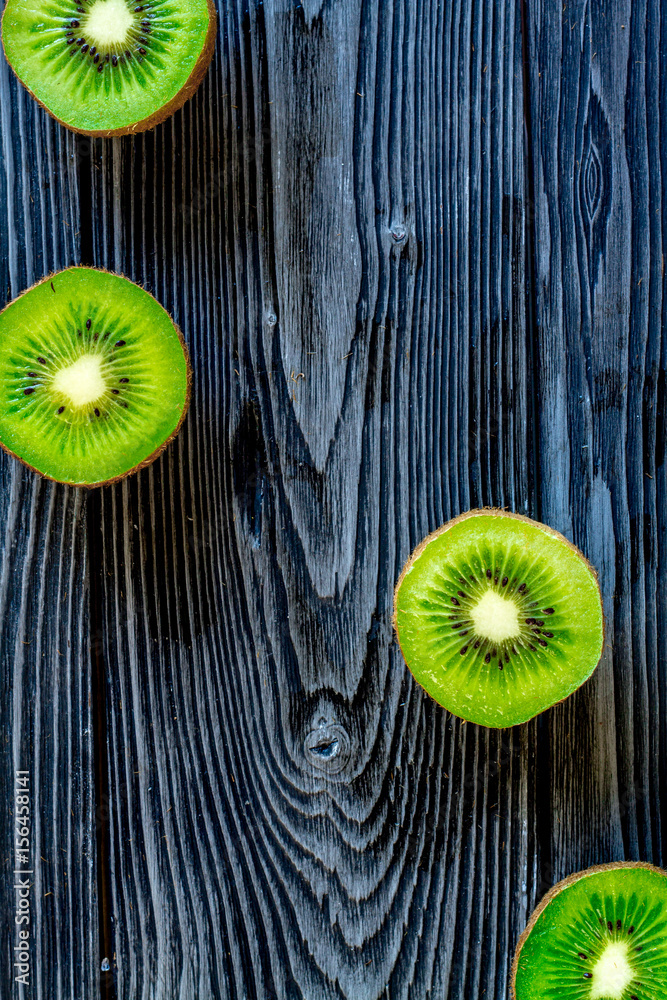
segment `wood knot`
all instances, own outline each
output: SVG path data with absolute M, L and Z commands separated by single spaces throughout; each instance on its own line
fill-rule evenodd
M 349 761 L 351 748 L 349 736 L 342 725 L 330 722 L 325 718 L 320 718 L 316 728 L 309 732 L 304 741 L 304 754 L 308 762 L 317 769 L 331 775 L 340 773 L 345 767 Z

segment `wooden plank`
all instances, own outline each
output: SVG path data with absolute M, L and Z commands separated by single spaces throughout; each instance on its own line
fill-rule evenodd
M 542 748 L 547 763 L 543 815 L 553 817 L 543 839 L 547 882 L 593 863 L 627 857 L 663 863 L 667 857 L 660 805 L 665 786 L 664 558 L 665 518 L 663 289 L 665 221 L 662 190 L 665 128 L 659 106 L 663 91 L 660 56 L 664 17 L 660 3 L 626 1 L 613 5 L 578 3 L 529 5 L 530 81 L 535 192 L 536 277 L 540 364 L 542 501 L 544 518 L 574 538 L 600 570 L 608 627 L 606 654 L 592 682 L 550 717 Z
M 95 806 L 88 615 L 88 585 L 86 500 L 81 491 L 46 483 L 3 453 L 0 457 L 0 730 L 2 737 L 0 788 L 4 820 L 0 826 L 2 945 L 0 952 L 0 997 L 54 997 L 87 1000 L 97 995 L 99 966 L 97 904 Z M 78 156 L 74 137 L 55 125 L 21 88 L 0 55 L 0 287 L 8 301 L 45 274 L 79 259 Z M 32 874 L 15 876 L 15 771 L 27 771 L 30 818 L 28 863 L 17 867 Z M 14 967 L 19 930 L 29 930 L 29 990 L 15 981 L 21 970 Z M 13 886 L 28 879 L 29 924 L 14 924 L 19 895 Z
M 92 179 L 95 260 L 144 282 L 176 317 L 190 346 L 195 370 L 194 405 L 180 438 L 156 466 L 94 497 L 90 518 L 101 533 L 90 560 L 98 567 L 109 696 L 108 742 L 115 970 L 118 998 L 303 998 L 307 1000 L 505 996 L 510 957 L 540 876 L 531 764 L 537 744 L 537 724 L 501 734 L 462 725 L 433 704 L 411 681 L 393 640 L 390 620 L 393 585 L 410 550 L 427 532 L 467 507 L 491 502 L 530 512 L 534 497 L 532 347 L 526 324 L 523 93 L 520 25 L 512 5 L 427 0 L 230 3 L 220 6 L 220 37 L 214 65 L 195 101 L 152 135 L 95 144 Z

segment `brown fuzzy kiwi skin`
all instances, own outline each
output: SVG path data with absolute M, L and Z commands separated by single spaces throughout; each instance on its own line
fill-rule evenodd
M 407 665 L 407 660 L 402 649 L 398 627 L 398 595 L 403 579 L 427 546 L 436 538 L 450 529 L 458 523 L 476 516 L 487 515 L 518 520 L 537 527 L 566 544 L 572 551 L 576 553 L 590 571 L 596 583 L 602 606 L 602 598 L 597 571 L 576 546 L 556 529 L 523 515 L 497 508 L 486 507 L 473 509 L 463 513 L 452 519 L 424 538 L 414 550 L 405 565 L 399 577 L 394 590 L 394 605 L 392 621 L 398 644 Z M 603 605 L 602 608 L 602 641 L 598 663 L 604 649 L 606 638 L 606 626 Z M 571 693 L 550 707 L 561 704 L 575 693 Z M 416 677 L 415 682 L 432 698 Z M 498 726 L 489 728 L 513 728 L 513 726 Z M 579 686 L 581 687 L 587 683 L 590 677 Z M 464 723 L 470 721 L 463 718 Z
M 169 316 L 178 336 L 186 360 L 186 395 L 182 412 L 176 427 L 167 439 L 150 455 L 134 467 L 115 477 L 94 483 L 74 483 L 56 479 L 38 470 L 9 448 L 0 439 L 0 448 L 44 480 L 76 488 L 92 489 L 113 484 L 122 480 L 153 463 L 164 451 L 178 434 L 187 415 L 191 400 L 192 382 L 192 369 L 189 353 L 182 332 L 171 316 Z M 19 294 L 0 311 L 0 316 L 11 306 L 38 286 L 56 280 L 63 270 L 91 270 L 125 278 L 124 275 L 102 268 L 83 265 L 73 265 L 47 275 Z M 130 278 L 125 279 L 138 286 L 164 309 L 151 293 Z
M 209 15 L 209 24 L 203 49 L 188 79 L 171 101 L 156 110 L 152 116 L 135 123 L 112 130 L 86 130 L 64 121 L 56 116 L 36 95 L 21 78 L 10 61 L 4 45 L 4 30 L 2 34 L 2 43 L 5 57 L 17 78 L 28 93 L 49 115 L 70 131 L 83 135 L 106 138 L 136 134 L 151 130 L 172 116 L 193 96 L 203 80 L 214 54 L 217 31 L 217 13 L 214 0 L 207 0 Z M 2 17 L 3 23 L 6 12 L 6 7 Z
M 597 873 L 620 869 L 644 869 L 663 876 L 667 879 L 667 872 L 651 864 L 642 862 L 613 862 L 595 866 L 573 874 L 558 883 L 545 895 L 532 914 L 528 924 L 519 939 L 512 964 L 510 983 L 510 1000 L 517 1000 L 515 987 L 519 961 L 522 949 L 539 918 L 552 900 L 563 890 L 586 877 Z

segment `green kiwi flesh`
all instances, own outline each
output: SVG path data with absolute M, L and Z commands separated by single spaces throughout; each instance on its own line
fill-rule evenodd
M 524 722 L 572 694 L 591 674 L 600 660 L 604 638 L 604 616 L 596 573 L 580 552 L 557 531 L 524 517 L 497 509 L 472 510 L 453 520 L 428 537 L 414 552 L 402 573 L 395 590 L 394 623 L 405 661 L 416 679 L 434 699 L 458 717 L 492 728 L 504 728 Z
M 91 135 L 119 135 L 148 129 L 172 114 L 197 90 L 213 55 L 217 20 L 213 0 L 96 0 L 7 0 L 2 22 L 2 40 L 7 59 L 24 86 L 58 121 L 75 131 Z
M 511 989 L 512 1000 L 664 1000 L 667 995 L 667 873 L 651 866 L 637 863 L 617 863 L 593 868 L 574 875 L 555 886 L 537 908 L 519 942 L 513 965 Z
M 152 461 L 180 429 L 190 398 L 190 367 L 180 332 L 162 306 L 147 292 L 124 277 L 91 268 L 73 267 L 43 279 L 0 312 L 0 445 L 46 478 L 73 485 L 93 486 L 119 479 Z

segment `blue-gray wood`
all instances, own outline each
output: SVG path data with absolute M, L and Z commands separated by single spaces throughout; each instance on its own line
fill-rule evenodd
M 623 1 L 610 7 L 603 3 L 528 4 L 530 123 L 534 200 L 536 350 L 538 355 L 540 488 L 541 516 L 579 544 L 600 571 L 607 621 L 606 653 L 592 681 L 577 695 L 551 713 L 541 730 L 540 753 L 544 768 L 542 818 L 543 865 L 549 881 L 600 860 L 639 859 L 664 864 L 667 860 L 667 832 L 660 817 L 666 777 L 665 571 L 665 438 L 664 241 L 667 234 L 663 189 L 666 152 L 664 115 L 665 12 L 661 3 Z
M 237 3 L 220 6 L 220 38 L 214 65 L 198 97 L 154 135 L 93 145 L 93 260 L 147 284 L 181 324 L 193 357 L 196 389 L 185 430 L 164 460 L 132 480 L 92 499 L 90 519 L 100 530 L 99 566 L 108 690 L 108 767 L 111 816 L 109 869 L 115 986 L 118 998 L 305 998 L 309 1000 L 505 996 L 510 956 L 533 901 L 538 852 L 534 761 L 537 723 L 501 735 L 463 725 L 430 701 L 409 677 L 391 633 L 392 592 L 402 564 L 421 537 L 455 513 L 488 502 L 531 511 L 535 374 L 526 323 L 526 191 L 521 26 L 513 4 L 362 3 Z
M 175 316 L 190 347 L 195 375 L 192 410 L 178 439 L 155 465 L 126 482 L 85 496 L 43 483 L 3 459 L 1 612 L 3 795 L 28 746 L 35 773 L 36 925 L 36 997 L 141 1000 L 506 1000 L 511 952 L 534 904 L 556 879 L 588 864 L 628 857 L 665 864 L 667 843 L 659 812 L 665 789 L 665 359 L 663 305 L 665 30 L 660 3 L 463 0 L 225 0 L 214 64 L 196 98 L 154 133 L 113 141 L 74 139 L 52 123 L 0 68 L 0 216 L 4 221 L 0 281 L 10 297 L 48 270 L 77 259 L 118 270 L 145 284 Z M 483 503 L 505 506 L 553 524 L 581 546 L 600 571 L 607 615 L 607 649 L 595 678 L 566 703 L 526 725 L 501 733 L 463 724 L 435 705 L 410 679 L 391 632 L 393 585 L 414 544 L 451 516 Z M 1 955 L 9 968 L 13 930 L 8 919 Z M 2 829 L 2 857 L 11 863 L 10 832 Z M 0 891 L 3 916 L 12 898 L 6 878 Z M 2 969 L 0 998 L 14 996 Z
M 0 794 L 2 798 L 0 898 L 0 998 L 23 997 L 87 1000 L 97 995 L 99 969 L 96 858 L 97 833 L 94 773 L 86 518 L 86 500 L 81 492 L 43 481 L 3 452 L 0 458 Z M 0 289 L 8 301 L 45 274 L 78 259 L 80 215 L 75 139 L 56 126 L 21 88 L 0 55 Z M 28 929 L 29 963 L 27 989 L 15 981 L 24 971 L 16 966 L 19 931 Z M 28 910 L 20 909 L 20 886 L 26 882 Z M 16 913 L 30 917 L 29 924 L 15 922 Z

